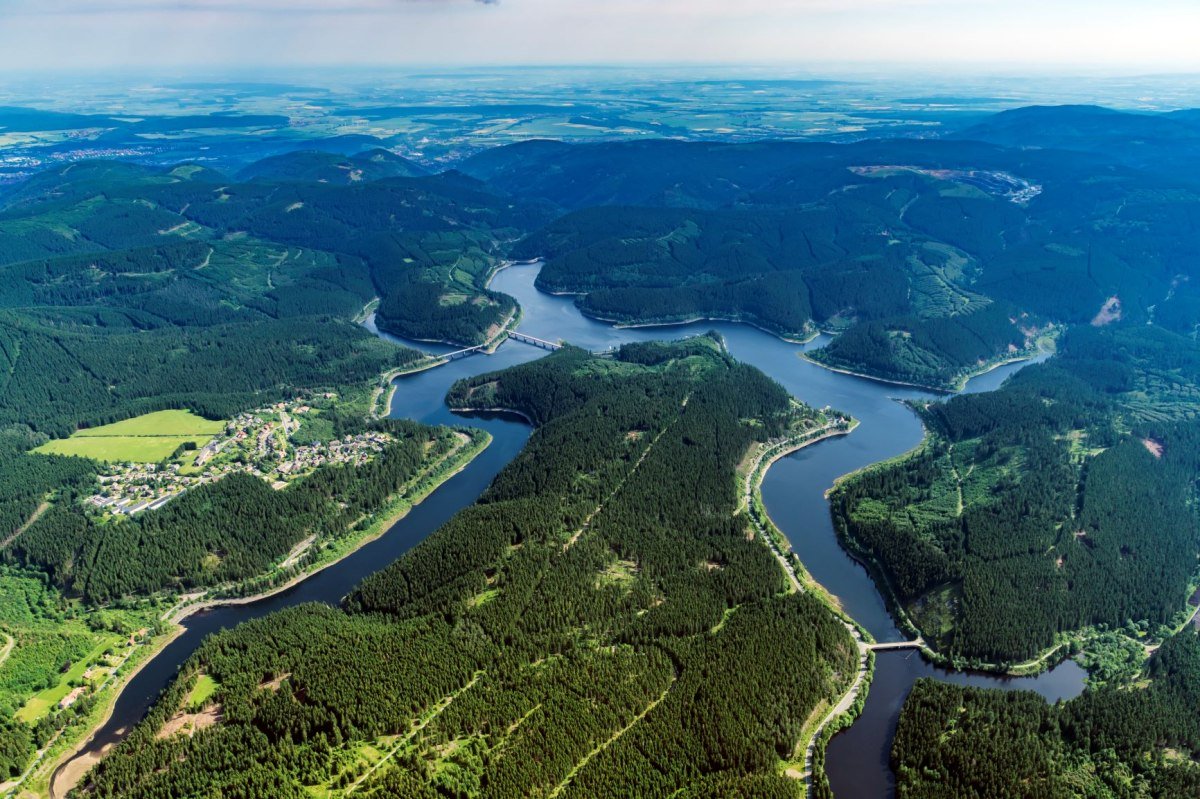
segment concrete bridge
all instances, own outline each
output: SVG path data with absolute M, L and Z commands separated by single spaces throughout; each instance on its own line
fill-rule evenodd
M 562 344 L 549 341 L 516 331 L 513 331 L 508 334 L 511 339 L 550 351 L 554 351 L 562 348 Z
M 510 331 L 506 337 L 515 341 L 549 351 L 556 351 L 563 348 L 564 344 L 560 342 L 554 342 L 516 331 Z M 443 354 L 437 357 L 447 362 L 467 357 L 479 353 L 488 351 L 488 344 L 482 344 Z M 601 357 L 610 357 L 616 353 L 618 347 L 613 347 L 602 351 L 593 352 L 592 354 Z
M 923 638 L 918 637 L 917 639 L 910 641 L 906 641 L 868 644 L 865 648 L 876 652 L 883 651 L 887 651 L 911 649 L 923 649 L 927 646 Z
M 562 348 L 563 344 L 553 342 L 515 331 L 510 331 L 507 337 L 513 340 L 550 351 L 555 351 Z M 488 350 L 489 344 L 482 344 L 443 354 L 438 357 L 448 362 L 471 356 Z
M 478 345 L 476 346 L 467 348 L 444 354 L 439 357 L 449 361 L 454 361 L 474 354 L 485 350 L 487 345 Z

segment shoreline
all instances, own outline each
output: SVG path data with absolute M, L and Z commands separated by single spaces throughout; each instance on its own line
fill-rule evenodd
M 760 453 L 746 479 L 744 500 L 750 513 L 752 523 L 762 534 L 765 544 L 780 563 L 796 589 L 814 596 L 844 625 L 856 649 L 858 664 L 854 677 L 841 693 L 828 699 L 830 708 L 813 727 L 806 723 L 793 752 L 805 751 L 801 770 L 795 768 L 795 753 L 792 760 L 780 760 L 785 774 L 789 779 L 804 780 L 806 797 L 811 795 L 814 782 L 827 783 L 823 767 L 825 746 L 837 732 L 851 725 L 861 712 L 866 700 L 873 677 L 875 660 L 871 646 L 874 640 L 866 630 L 841 607 L 840 599 L 810 575 L 786 537 L 771 518 L 762 499 L 761 488 L 772 465 L 783 458 L 812 445 L 831 438 L 850 435 L 860 424 L 857 419 L 852 419 L 847 429 L 829 429 L 816 436 L 785 441 Z M 786 552 L 771 533 L 776 533 L 787 542 Z M 754 515 L 757 508 L 765 520 L 760 522 Z M 797 574 L 797 564 L 802 572 Z
M 733 316 L 699 315 L 679 320 L 669 321 L 626 321 L 598 315 L 577 306 L 580 314 L 587 318 L 610 325 L 615 329 L 633 329 L 663 327 L 679 327 L 703 322 L 738 324 L 747 325 L 789 344 L 800 345 L 808 344 L 820 336 L 824 331 L 816 328 L 808 337 L 800 338 L 786 335 L 755 322 Z M 535 286 L 536 289 L 552 296 L 586 296 L 587 292 L 561 292 L 547 291 Z
M 381 374 L 381 380 L 385 385 L 378 388 L 372 396 L 371 414 L 376 418 L 388 418 L 398 386 L 396 381 L 401 377 L 419 373 L 443 366 L 451 362 L 445 355 L 425 353 L 427 359 L 413 366 L 399 367 Z M 485 343 L 480 345 L 482 354 L 489 355 L 494 354 L 502 344 L 506 342 L 523 318 L 523 310 L 517 302 L 514 309 L 504 321 L 499 331 Z M 459 345 L 449 342 L 437 342 L 425 339 L 410 339 L 428 343 L 441 343 L 453 346 Z M 380 399 L 384 400 L 381 407 Z
M 836 373 L 871 381 L 944 395 L 954 395 L 962 392 L 970 381 L 1001 367 L 1034 359 L 1043 354 L 1053 355 L 1053 351 L 1040 346 L 1032 352 L 1026 351 L 1016 355 L 989 362 L 956 377 L 952 386 L 938 386 L 883 377 L 828 364 L 813 358 L 803 351 L 796 353 L 799 357 L 812 364 Z M 822 335 L 836 336 L 838 333 L 817 327 L 812 334 L 804 338 L 797 338 L 780 333 L 755 322 L 732 316 L 715 316 L 699 315 L 676 321 L 651 321 L 631 322 L 595 314 L 576 306 L 580 314 L 587 318 L 610 325 L 615 329 L 630 329 L 683 326 L 703 322 L 717 322 L 747 325 L 789 344 L 807 345 Z M 551 296 L 568 297 L 586 296 L 589 292 L 583 291 L 551 291 L 534 284 L 536 289 Z
M 414 368 L 402 368 L 385 373 L 382 377 L 383 386 L 378 387 L 372 394 L 370 414 L 373 418 L 380 419 L 388 418 L 398 386 L 397 380 L 401 377 L 427 371 L 447 363 L 446 359 L 435 359 Z
M 616 329 L 631 329 L 684 326 L 692 324 L 709 322 L 747 325 L 789 344 L 802 345 L 810 343 L 821 335 L 822 331 L 817 329 L 805 338 L 799 338 L 783 334 L 751 321 L 731 316 L 711 316 L 701 315 L 677 321 L 669 321 L 625 322 L 588 313 L 580 308 L 580 313 L 589 318 L 612 325 Z
M 491 290 L 490 287 L 493 280 L 499 273 L 509 268 L 516 266 L 529 266 L 534 265 L 542 261 L 541 257 L 524 261 L 517 261 L 508 259 L 504 259 L 488 273 L 483 283 L 484 290 Z
M 405 518 L 412 510 L 446 482 L 463 471 L 468 466 L 491 444 L 492 436 L 481 430 L 482 436 L 477 440 L 483 442 L 471 451 L 475 438 L 448 456 L 448 460 L 461 459 L 461 463 L 413 501 L 406 501 L 404 506 L 376 521 L 373 525 L 377 530 L 364 536 L 346 551 L 329 561 L 295 575 L 284 583 L 259 593 L 243 597 L 220 597 L 201 600 L 171 609 L 161 618 L 165 623 L 178 625 L 192 615 L 216 608 L 253 604 L 279 594 L 339 563 L 365 546 L 383 536 L 396 524 Z
M 745 493 L 743 499 L 747 511 L 753 512 L 756 506 L 771 529 L 764 530 L 770 548 L 780 550 L 778 554 L 785 562 L 785 569 L 796 577 L 801 590 L 808 590 L 825 603 L 836 616 L 853 626 L 864 640 L 874 640 L 868 631 L 844 610 L 839 598 L 813 577 L 804 566 L 802 560 L 792 547 L 791 542 L 770 516 L 761 495 L 761 488 L 771 467 L 778 461 L 812 445 L 831 439 L 852 434 L 862 423 L 857 419 L 851 418 L 849 426 L 844 429 L 828 429 L 815 437 L 787 440 L 762 452 L 747 476 Z M 772 531 L 786 543 L 786 551 L 772 535 Z M 795 572 L 798 564 L 801 573 Z
M 96 734 L 111 720 L 118 699 L 125 688 L 139 673 L 172 643 L 186 632 L 186 627 L 177 624 L 174 629 L 155 645 L 148 655 L 123 677 L 107 704 L 105 711 L 92 727 L 88 734 L 62 755 L 56 759 L 52 766 L 47 785 L 47 794 L 50 799 L 61 799 L 77 786 L 79 780 L 97 763 L 102 759 L 110 747 L 106 747 L 97 753 L 86 754 L 85 750 L 94 742 Z M 74 776 L 74 781 L 60 793 L 56 789 L 56 783 L 73 764 L 77 762 L 87 767 Z
M 832 372 L 865 380 L 946 395 L 958 394 L 958 390 L 942 387 L 937 387 L 924 384 L 881 377 L 827 364 L 813 358 L 804 352 L 798 352 L 797 356 L 809 363 Z
M 168 646 L 187 631 L 184 621 L 193 615 L 217 608 L 252 604 L 269 598 L 288 590 L 338 563 L 384 535 L 438 488 L 468 467 L 492 442 L 491 435 L 483 431 L 474 436 L 457 451 L 448 455 L 450 459 L 458 458 L 461 462 L 425 491 L 375 523 L 379 529 L 363 537 L 337 557 L 314 568 L 299 573 L 281 585 L 250 596 L 209 599 L 170 608 L 160 619 L 174 628 L 129 674 L 125 675 L 114 693 L 102 718 L 92 725 L 86 736 L 54 762 L 49 778 L 48 793 L 50 799 L 62 799 L 104 754 L 86 752 L 99 730 L 111 720 L 117 700 L 132 679 Z M 74 762 L 88 766 L 74 776 L 75 781 L 59 794 L 55 789 L 55 783 Z
M 799 351 L 798 356 L 812 364 L 836 373 L 876 382 L 940 394 L 950 395 L 961 393 L 971 380 L 1004 366 L 1034 359 L 1043 354 L 1053 354 L 1053 351 L 1040 346 L 1035 350 L 992 361 L 957 376 L 951 386 L 939 386 L 878 376 L 825 363 L 809 356 L 807 352 Z M 807 345 L 822 335 L 838 336 L 838 332 L 817 328 L 809 335 L 803 338 L 790 336 L 768 328 L 758 323 L 734 316 L 699 315 L 673 321 L 628 321 L 599 315 L 577 306 L 579 313 L 587 318 L 610 325 L 615 329 L 633 329 L 684 326 L 697 323 L 712 322 L 747 325 L 786 343 L 796 345 Z M 587 296 L 588 291 L 551 291 L 534 284 L 536 289 L 551 296 L 566 297 L 576 297 Z
M 1032 360 L 1043 354 L 1053 355 L 1053 351 L 1040 349 L 993 361 L 962 374 L 955 379 L 954 387 L 936 386 L 881 377 L 828 364 L 811 357 L 805 352 L 797 353 L 801 359 L 832 372 L 885 384 L 909 388 L 949 396 L 961 393 L 970 381 L 1005 366 Z
M 765 518 L 779 535 L 786 537 L 766 512 L 761 497 L 761 486 L 771 466 L 780 460 L 807 447 L 831 438 L 848 435 L 858 426 L 856 421 L 846 430 L 828 428 L 818 435 L 808 438 L 799 437 L 785 441 L 760 453 L 757 460 L 747 475 L 745 492 L 743 498 L 745 509 L 749 511 L 756 500 Z M 801 579 L 794 566 L 788 559 L 789 554 L 799 560 L 788 541 L 786 551 L 771 534 L 771 530 L 763 529 L 764 542 L 773 553 L 797 590 L 804 591 L 806 585 L 819 587 L 822 594 L 831 600 L 839 615 L 845 615 L 840 609 L 840 603 L 834 595 L 818 583 L 804 570 L 805 579 Z
M 499 407 L 454 407 L 449 408 L 450 412 L 458 414 L 486 413 L 503 414 L 511 414 L 519 417 L 529 425 L 535 429 L 539 426 L 527 415 L 521 411 L 513 408 Z
M 717 322 L 747 325 L 790 344 L 802 345 L 810 343 L 825 332 L 818 327 L 808 336 L 801 338 L 786 335 L 770 329 L 758 323 L 731 315 L 723 316 L 699 315 L 675 321 L 627 321 L 602 316 L 576 306 L 581 316 L 610 325 L 616 329 L 631 329 L 682 326 L 704 322 Z M 588 295 L 590 291 L 551 290 L 538 285 L 535 280 L 534 288 L 538 291 L 555 297 L 579 297 Z M 511 261 L 496 270 L 494 274 L 512 266 L 532 265 L 545 262 L 545 258 L 537 258 L 527 261 L 517 262 Z
M 922 422 L 923 435 L 921 441 L 903 453 L 860 467 L 835 478 L 831 486 L 822 493 L 827 502 L 831 495 L 841 484 L 859 475 L 864 474 L 876 468 L 901 462 L 919 452 L 927 443 L 932 434 L 927 430 Z

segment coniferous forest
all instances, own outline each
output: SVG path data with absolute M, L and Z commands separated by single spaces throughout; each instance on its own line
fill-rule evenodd
M 328 185 L 343 162 L 318 155 L 272 160 L 236 179 L 199 166 L 158 167 L 98 161 L 61 165 L 0 192 L 0 594 L 0 718 L 0 781 L 24 774 L 47 745 L 44 767 L 91 727 L 138 661 L 158 647 L 168 626 L 161 618 L 180 591 L 246 594 L 269 589 L 372 534 L 379 513 L 460 443 L 458 434 L 405 422 L 367 420 L 371 392 L 385 372 L 414 365 L 423 354 L 381 339 L 355 322 L 375 308 L 378 326 L 421 337 L 481 342 L 514 307 L 513 302 L 482 291 L 483 279 L 498 262 L 493 236 L 524 231 L 525 213 L 465 178 L 423 178 L 424 171 L 378 153 L 351 161 L 373 179 L 367 185 Z M 393 442 L 368 463 L 326 466 L 278 491 L 258 476 L 235 474 L 189 490 L 166 505 L 128 517 L 106 515 L 83 503 L 114 464 L 30 451 L 49 440 L 164 409 L 184 409 L 214 421 L 299 397 L 325 397 L 315 428 L 340 437 L 370 431 L 389 434 Z M 398 301 L 416 290 L 419 300 Z
M 842 624 L 810 595 L 788 592 L 782 570 L 763 543 L 747 537 L 733 470 L 750 444 L 814 423 L 816 413 L 793 406 L 784 391 L 760 372 L 732 361 L 711 338 L 681 344 L 631 346 L 604 360 L 570 348 L 537 362 L 455 385 L 453 405 L 511 406 L 540 424 L 525 451 L 500 474 L 481 499 L 404 557 L 368 579 L 337 609 L 305 605 L 215 636 L 204 644 L 145 721 L 92 773 L 83 791 L 92 796 L 161 797 L 208 793 L 245 796 L 306 796 L 313 790 L 376 796 L 639 796 L 794 795 L 795 783 L 778 775 L 777 763 L 791 756 L 806 718 L 817 703 L 837 693 L 857 669 L 857 651 Z M 191 736 L 165 734 L 202 676 L 219 686 L 206 704 L 222 721 Z M 385 766 L 365 771 L 357 756 L 364 746 L 391 753 Z
M 79 741 L 124 679 L 159 642 L 180 591 L 244 595 L 276 584 L 276 567 L 308 537 L 350 545 L 424 468 L 463 441 L 454 431 L 376 417 L 387 374 L 436 362 L 367 330 L 464 346 L 498 342 L 522 310 L 488 281 L 509 260 L 543 259 L 538 288 L 572 296 L 581 313 L 623 325 L 733 319 L 792 340 L 828 335 L 802 356 L 825 367 L 948 392 L 994 364 L 1042 354 L 995 391 L 911 403 L 929 433 L 920 449 L 842 480 L 828 498 L 841 544 L 869 569 L 905 634 L 919 635 L 948 665 L 1034 672 L 1073 655 L 1093 673 L 1083 696 L 1054 707 L 1038 698 L 919 682 L 903 714 L 891 758 L 903 797 L 1176 797 L 1197 795 L 1197 639 L 1185 617 L 1196 600 L 1200 455 L 1200 175 L 1195 113 L 1129 114 L 1072 106 L 1012 110 L 914 139 L 807 141 L 531 141 L 415 163 L 364 135 L 250 162 L 251 137 L 225 140 L 228 126 L 281 124 L 274 115 L 181 117 L 214 132 L 193 163 L 59 159 L 0 190 L 0 778 L 19 777 L 46 746 L 55 758 Z M 855 676 L 860 654 L 840 619 L 790 582 L 742 509 L 747 453 L 824 421 L 761 373 L 735 361 L 712 335 L 669 344 L 628 344 L 610 358 L 575 349 L 453 386 L 453 408 L 514 408 L 538 427 L 531 440 L 475 503 L 332 607 L 300 606 L 207 639 L 141 725 L 85 781 L 76 796 L 653 797 L 797 796 L 798 745 Z M 35 451 L 82 431 L 169 408 L 220 421 L 273 403 L 321 396 L 326 402 L 312 423 L 324 436 L 386 431 L 393 442 L 371 462 L 318 469 L 284 486 L 239 473 L 189 490 L 162 507 L 115 519 L 83 505 L 113 463 Z M 115 126 L 150 142 L 176 141 L 170 119 L 132 121 L 1 108 L 5 142 L 32 121 Z
M 919 680 L 904 707 L 890 757 L 897 776 L 897 796 L 903 799 L 988 799 L 1021 796 L 1073 799 L 1096 796 L 1177 799 L 1200 795 L 1200 771 L 1193 764 L 1200 751 L 1200 725 L 1195 711 L 1200 700 L 1200 638 L 1192 628 L 1169 639 L 1149 659 L 1142 684 L 1135 687 L 1105 687 L 1060 705 L 1049 705 L 1034 693 L 1007 693 L 954 686 L 931 680 Z
M 968 662 L 1013 663 L 1034 657 L 1068 633 L 1096 625 L 1119 628 L 1132 620 L 1165 626 L 1184 606 L 1190 594 L 1200 540 L 1194 495 L 1200 464 L 1200 418 L 1193 398 L 1200 381 L 1200 351 L 1192 340 L 1151 328 L 1114 330 L 1085 328 L 1070 332 L 1054 360 L 1024 369 L 997 391 L 959 397 L 920 408 L 931 434 L 923 448 L 911 457 L 872 469 L 843 483 L 831 498 L 835 522 L 847 546 L 876 566 L 883 590 L 920 631 L 944 653 Z

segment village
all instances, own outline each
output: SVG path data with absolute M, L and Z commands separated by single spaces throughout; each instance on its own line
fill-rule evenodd
M 331 424 L 320 418 L 320 409 L 312 406 L 309 400 L 298 399 L 284 402 L 241 414 L 227 423 L 223 431 L 199 448 L 185 446 L 171 457 L 159 463 L 130 462 L 112 463 L 99 477 L 99 492 L 84 499 L 84 503 L 108 515 L 132 515 L 147 510 L 156 510 L 192 488 L 221 480 L 231 474 L 247 473 L 269 482 L 277 491 L 323 466 L 337 464 L 362 465 L 380 453 L 392 439 L 386 432 L 370 431 L 334 438 Z

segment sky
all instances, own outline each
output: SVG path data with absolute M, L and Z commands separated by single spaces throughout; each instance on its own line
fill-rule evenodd
M 776 64 L 832 70 L 892 64 L 924 68 L 1115 73 L 1200 72 L 1200 0 L 0 0 L 0 69 L 71 71 L 150 66 L 224 68 L 248 66 L 613 64 L 669 63 Z

